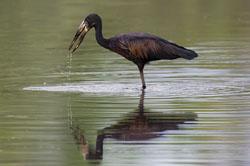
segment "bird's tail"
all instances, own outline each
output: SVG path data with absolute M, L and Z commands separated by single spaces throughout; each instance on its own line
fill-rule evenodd
M 182 58 L 190 60 L 195 58 L 198 57 L 198 54 L 194 51 L 183 47 L 175 44 L 174 43 L 170 43 L 172 44 L 176 46 L 177 47 L 174 47 L 176 53 L 178 53 L 177 57 L 178 56 Z
M 198 55 L 195 51 L 187 49 L 186 49 L 181 52 L 184 52 L 179 55 L 181 58 L 182 58 L 190 60 L 195 58 L 199 56 Z

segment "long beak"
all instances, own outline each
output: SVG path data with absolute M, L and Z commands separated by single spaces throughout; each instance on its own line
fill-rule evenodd
M 74 49 L 73 49 L 72 53 L 79 47 L 88 31 L 88 29 L 85 23 L 83 22 L 85 21 L 83 21 L 78 28 L 76 33 L 70 45 L 69 50 L 69 52 L 72 48 L 75 42 L 78 38 L 80 36 L 78 43 Z

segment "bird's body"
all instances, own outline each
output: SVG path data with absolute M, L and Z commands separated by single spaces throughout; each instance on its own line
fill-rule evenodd
M 127 59 L 135 63 L 135 64 L 142 63 L 146 63 L 150 61 L 160 60 L 164 59 L 168 59 L 170 60 L 178 58 L 192 59 L 198 55 L 194 52 L 194 51 L 186 49 L 182 47 L 163 39 L 153 35 L 145 33 L 129 33 L 127 34 L 121 34 L 116 36 L 109 39 L 109 45 L 108 49 L 121 55 Z
M 144 33 L 133 33 L 121 34 L 113 37 L 109 39 L 104 39 L 102 33 L 102 22 L 100 17 L 96 14 L 92 14 L 87 16 L 85 20 L 79 27 L 75 37 L 72 42 L 70 48 L 71 49 L 75 42 L 78 37 L 82 34 L 82 35 L 78 44 L 73 51 L 73 52 L 78 48 L 82 41 L 85 35 L 90 28 L 95 27 L 96 33 L 96 39 L 99 44 L 103 47 L 112 51 L 119 54 L 129 60 L 133 62 L 137 65 L 139 69 L 143 87 L 143 89 L 147 87 L 144 80 L 143 69 L 145 64 L 151 61 L 159 60 L 164 59 L 172 60 L 173 59 L 182 58 L 190 60 L 198 56 L 198 54 L 193 51 L 177 45 L 159 37 L 150 34 Z

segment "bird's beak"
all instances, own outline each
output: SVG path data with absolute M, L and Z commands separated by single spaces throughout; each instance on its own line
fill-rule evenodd
M 74 49 L 73 49 L 72 53 L 79 47 L 88 31 L 88 28 L 87 23 L 86 23 L 83 21 L 78 28 L 76 33 L 70 45 L 69 50 L 71 50 L 75 42 L 78 38 L 80 36 L 78 43 Z

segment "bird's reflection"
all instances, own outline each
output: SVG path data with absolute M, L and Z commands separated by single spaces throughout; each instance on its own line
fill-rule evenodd
M 77 144 L 81 151 L 84 158 L 89 159 L 102 159 L 103 151 L 103 141 L 107 138 L 111 138 L 124 141 L 133 141 L 146 140 L 155 138 L 160 137 L 163 133 L 163 131 L 170 130 L 177 130 L 179 129 L 178 125 L 186 122 L 187 121 L 195 121 L 197 115 L 194 113 L 165 113 L 156 111 L 152 111 L 144 109 L 144 99 L 145 93 L 143 89 L 140 98 L 139 106 L 134 112 L 130 113 L 123 117 L 123 119 L 115 124 L 98 131 L 98 134 L 96 140 L 96 144 L 94 148 L 90 146 L 85 138 L 83 132 L 78 125 L 74 125 L 71 121 L 71 127 L 72 133 Z

